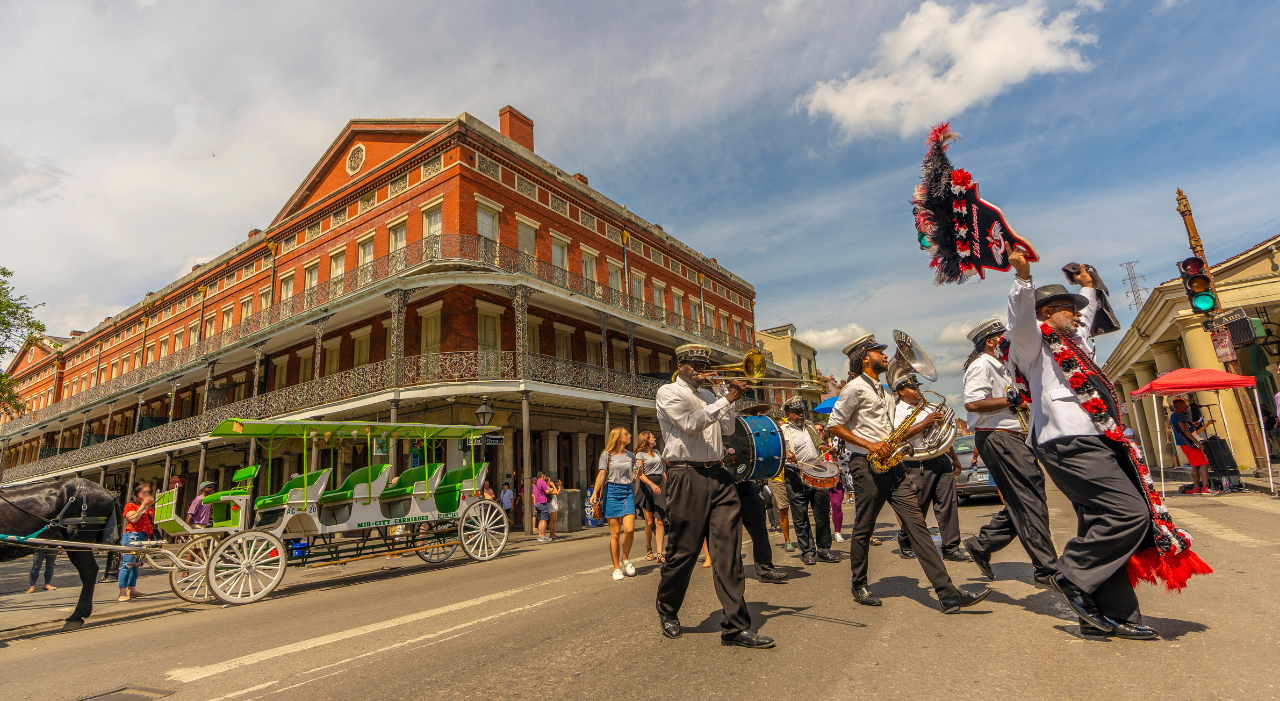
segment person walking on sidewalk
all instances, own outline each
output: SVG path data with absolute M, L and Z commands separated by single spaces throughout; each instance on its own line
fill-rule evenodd
M 500 502 L 505 515 L 510 523 L 513 519 L 513 503 L 514 495 L 510 487 L 509 483 L 504 482 L 500 494 Z
M 563 483 L 559 478 L 549 485 L 547 492 L 548 496 L 548 513 L 549 517 L 548 534 L 548 540 L 560 539 L 555 533 L 555 529 L 558 517 L 559 504 L 558 495 L 563 491 Z
M 539 471 L 533 490 L 535 512 L 534 517 L 538 535 L 538 542 L 549 542 L 546 531 L 549 518 L 549 505 L 548 490 L 550 485 L 544 472 Z
M 605 449 L 600 457 L 592 498 L 592 505 L 603 499 L 603 514 L 610 526 L 610 550 L 614 569 L 611 578 L 618 580 L 635 575 L 635 569 L 629 559 L 634 533 L 635 506 L 633 485 L 636 469 L 636 457 L 627 447 L 631 439 L 630 431 L 619 426 L 611 431 Z
M 54 569 L 54 565 L 58 552 L 58 548 L 47 547 L 37 549 L 33 555 L 33 561 L 29 576 L 29 588 L 25 593 L 33 593 L 37 591 L 36 585 L 38 581 L 42 566 L 44 571 L 44 585 L 43 590 L 50 591 L 58 589 L 51 582 Z
M 665 495 L 662 490 L 665 468 L 664 463 L 656 449 L 657 439 L 651 430 L 640 431 L 633 447 L 636 456 L 638 481 L 637 504 L 643 514 L 646 534 L 647 560 L 656 560 L 660 563 L 665 563 L 664 548 L 667 517 L 665 503 Z
M 123 514 L 125 522 L 120 544 L 126 547 L 136 542 L 152 540 L 154 531 L 154 500 L 149 483 L 140 483 L 134 486 L 132 500 L 124 507 Z M 137 591 L 136 585 L 139 567 L 139 556 L 126 553 L 123 557 L 118 576 L 119 592 L 118 601 L 123 602 L 144 595 Z

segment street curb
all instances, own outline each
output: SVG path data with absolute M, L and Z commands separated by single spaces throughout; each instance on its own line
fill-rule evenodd
M 1270 495 L 1273 492 L 1271 486 L 1265 481 L 1259 481 L 1257 477 L 1250 478 L 1246 478 L 1242 476 L 1241 481 L 1244 487 L 1259 492 Z

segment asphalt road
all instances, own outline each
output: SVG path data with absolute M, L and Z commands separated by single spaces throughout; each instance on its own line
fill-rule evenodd
M 588 538 L 550 544 L 522 543 L 490 563 L 472 563 L 460 556 L 430 567 L 414 559 L 383 560 L 363 571 L 291 571 L 274 597 L 243 607 L 190 606 L 132 620 L 99 623 L 72 634 L 33 633 L 0 642 L 0 684 L 6 699 L 77 700 L 130 685 L 173 692 L 169 698 L 203 700 L 528 698 L 535 699 L 636 697 L 717 699 L 934 698 L 1147 698 L 1158 699 L 1278 698 L 1276 581 L 1280 573 L 1280 502 L 1260 494 L 1173 498 L 1173 515 L 1197 537 L 1196 549 L 1217 571 L 1174 596 L 1144 584 L 1139 591 L 1147 621 L 1164 635 L 1164 641 L 1082 641 L 1073 618 L 1058 594 L 1032 588 L 1025 553 L 1016 545 L 996 556 L 994 594 L 983 604 L 958 615 L 941 615 L 916 561 L 901 560 L 892 541 L 872 550 L 871 588 L 886 601 L 881 608 L 860 607 L 850 599 L 846 546 L 837 545 L 846 562 L 805 567 L 776 547 L 776 561 L 793 575 L 784 585 L 762 584 L 748 565 L 747 599 L 759 630 L 779 640 L 777 648 L 760 652 L 719 645 L 719 612 L 708 569 L 697 569 L 682 614 L 686 634 L 677 642 L 660 637 L 653 601 L 659 571 L 644 560 L 643 534 L 637 539 L 637 577 L 613 582 L 604 538 Z M 1053 491 L 1050 504 L 1055 541 L 1063 543 L 1075 531 L 1069 503 Z M 997 501 L 962 506 L 962 531 L 972 533 L 1000 507 Z M 954 579 L 965 589 L 987 585 L 972 563 L 948 563 Z M 886 508 L 878 534 L 886 539 L 897 526 Z

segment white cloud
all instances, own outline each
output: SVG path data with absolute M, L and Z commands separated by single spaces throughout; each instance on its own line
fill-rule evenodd
M 819 351 L 830 350 L 839 350 L 852 341 L 869 332 L 855 321 L 840 327 L 823 330 L 809 329 L 798 332 L 796 336 L 800 340 L 812 346 Z
M 1031 0 L 1002 10 L 991 4 L 974 4 L 962 13 L 927 0 L 915 12 L 907 14 L 899 26 L 881 34 L 873 64 L 852 77 L 816 83 L 798 102 L 814 118 L 825 114 L 835 121 L 845 139 L 896 131 L 904 137 L 989 100 L 1033 76 L 1050 73 L 1088 71 L 1091 64 L 1077 51 L 1080 45 L 1096 42 L 1096 37 L 1076 28 L 1077 11 L 1063 11 L 1050 18 L 1042 0 Z
M 0 143 L 0 205 L 14 205 L 30 199 L 47 199 L 55 194 L 56 189 L 67 174 L 63 171 L 45 160 L 30 160 L 19 155 Z
M 966 335 L 971 328 L 975 325 L 973 321 L 967 320 L 961 321 L 956 321 L 948 323 L 939 331 L 936 339 L 937 343 L 944 345 L 967 345 L 968 341 Z

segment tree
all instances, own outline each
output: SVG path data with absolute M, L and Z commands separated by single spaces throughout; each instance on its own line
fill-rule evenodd
M 7 359 L 22 349 L 28 341 L 41 339 L 46 330 L 45 325 L 34 317 L 34 310 L 44 304 L 29 305 L 26 297 L 16 295 L 8 280 L 13 274 L 11 270 L 0 266 L 0 359 Z M 6 372 L 0 372 L 0 411 L 9 416 L 21 414 L 25 409 L 25 404 L 19 395 L 12 375 Z

